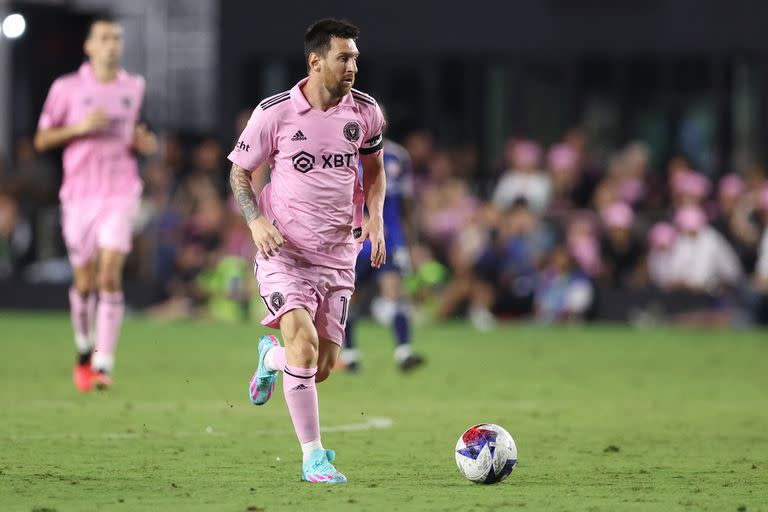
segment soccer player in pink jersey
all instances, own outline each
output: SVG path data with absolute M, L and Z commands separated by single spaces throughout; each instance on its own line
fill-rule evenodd
M 278 372 L 283 372 L 283 392 L 303 454 L 302 479 L 310 482 L 345 483 L 347 478 L 332 465 L 336 452 L 322 448 L 316 383 L 326 380 L 335 364 L 342 345 L 350 298 L 353 292 L 355 259 L 363 239 L 371 239 L 371 266 L 378 268 L 386 261 L 382 211 L 386 186 L 382 152 L 384 117 L 374 98 L 353 88 L 359 53 L 356 45 L 359 29 L 346 22 L 326 18 L 311 25 L 305 36 L 305 54 L 309 75 L 289 90 L 266 99 L 257 106 L 229 158 L 233 163 L 230 176 L 232 190 L 250 229 L 257 249 L 255 272 L 268 313 L 262 324 L 279 329 L 286 347 L 281 347 L 275 336 L 264 336 L 259 343 L 259 363 L 249 387 L 251 401 L 258 406 L 267 402 L 274 388 Z M 250 182 L 263 183 L 262 162 L 268 162 L 272 170 L 270 182 L 256 196 Z M 364 180 L 361 186 L 357 172 L 358 160 L 362 163 Z M 362 198 L 367 204 L 369 218 L 362 220 Z
M 56 79 L 50 89 L 41 114 L 34 143 L 39 152 L 65 145 L 63 156 L 64 177 L 60 192 L 63 234 L 74 275 L 74 282 L 69 293 L 71 316 L 78 353 L 73 379 L 79 391 L 88 392 L 94 385 L 102 390 L 110 386 L 116 345 L 124 313 L 122 274 L 125 258 L 131 247 L 132 226 L 138 211 L 142 188 L 134 151 L 146 155 L 156 152 L 157 138 L 138 120 L 145 90 L 144 79 L 120 69 L 123 46 L 121 26 L 110 19 L 98 18 L 91 24 L 84 46 L 88 59 L 78 71 Z

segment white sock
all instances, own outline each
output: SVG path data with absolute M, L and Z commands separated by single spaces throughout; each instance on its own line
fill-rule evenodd
M 405 344 L 401 345 L 398 345 L 395 350 L 394 355 L 395 360 L 398 364 L 402 362 L 413 354 L 412 347 L 410 344 Z
M 264 364 L 267 370 L 274 371 L 278 370 L 275 365 L 274 360 L 274 346 L 267 351 L 267 352 L 264 358 Z
M 79 334 L 75 334 L 75 343 L 79 354 L 86 354 L 92 351 L 94 346 L 89 337 Z
M 481 331 L 487 331 L 491 329 L 495 326 L 496 322 L 494 315 L 486 308 L 479 306 L 471 306 L 469 312 L 469 317 L 470 321 L 475 328 Z
M 320 439 L 315 440 L 306 443 L 302 443 L 301 446 L 303 454 L 303 462 L 306 463 L 310 455 L 314 450 L 319 449 L 324 449 Z
M 397 313 L 398 307 L 398 303 L 394 300 L 382 297 L 375 297 L 370 306 L 371 314 L 376 321 L 382 325 L 388 326 L 392 324 Z
M 360 361 L 360 352 L 356 349 L 342 349 L 340 356 L 341 361 L 347 364 L 358 362 Z
M 95 351 L 92 357 L 92 367 L 97 370 L 104 371 L 107 373 L 111 373 L 113 369 L 114 365 L 114 355 L 110 354 L 106 354 L 102 352 Z

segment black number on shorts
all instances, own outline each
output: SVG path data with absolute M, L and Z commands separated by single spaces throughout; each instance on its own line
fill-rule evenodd
M 341 325 L 345 325 L 346 320 L 347 318 L 348 302 L 348 298 L 346 297 L 341 297 L 340 299 L 342 303 L 342 313 L 340 323 Z

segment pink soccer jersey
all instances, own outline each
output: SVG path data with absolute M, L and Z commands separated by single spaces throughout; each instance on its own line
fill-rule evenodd
M 51 87 L 38 123 L 38 129 L 42 130 L 67 126 L 78 122 L 94 109 L 102 108 L 109 118 L 109 125 L 104 131 L 71 141 L 65 149 L 63 156 L 64 177 L 60 193 L 61 202 L 75 200 L 120 197 L 136 197 L 142 192 L 136 159 L 131 150 L 134 128 L 138 120 L 145 89 L 144 78 L 120 70 L 115 80 L 109 83 L 102 83 L 96 79 L 89 63 L 84 63 L 78 71 L 58 78 Z
M 374 153 L 382 148 L 384 120 L 383 114 L 373 98 L 354 89 L 340 100 L 337 106 L 324 112 L 312 108 L 300 90 L 307 77 L 290 90 L 263 100 L 254 111 L 243 133 L 229 157 L 232 162 L 248 170 L 253 170 L 266 160 L 272 168 L 271 180 L 259 196 L 259 208 L 285 237 L 286 243 L 280 253 L 282 257 L 333 268 L 353 268 L 358 248 L 353 236 L 353 197 L 359 184 L 357 176 L 359 154 Z

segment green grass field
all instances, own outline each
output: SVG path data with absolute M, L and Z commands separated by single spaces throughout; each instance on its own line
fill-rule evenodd
M 264 332 L 260 327 L 196 323 L 158 324 L 140 319 L 127 320 L 121 342 L 113 390 L 105 394 L 78 395 L 70 381 L 73 350 L 67 316 L 0 312 L 0 511 L 148 510 L 219 511 L 334 510 L 477 510 L 571 511 L 656 510 L 768 511 L 768 334 L 658 330 L 642 332 L 615 327 L 565 328 L 505 327 L 481 335 L 460 324 L 416 330 L 417 344 L 429 359 L 429 366 L 412 375 L 400 376 L 392 363 L 389 332 L 373 325 L 364 325 L 359 337 L 365 365 L 361 376 L 337 373 L 319 387 L 324 445 L 339 452 L 338 466 L 350 479 L 349 485 L 325 487 L 299 482 L 300 454 L 280 389 L 266 407 L 256 408 L 247 401 L 246 386 L 256 359 L 256 339 Z M 475 485 L 461 478 L 454 464 L 453 446 L 464 429 L 478 422 L 495 422 L 510 430 L 519 447 L 519 465 L 508 480 L 496 486 Z

